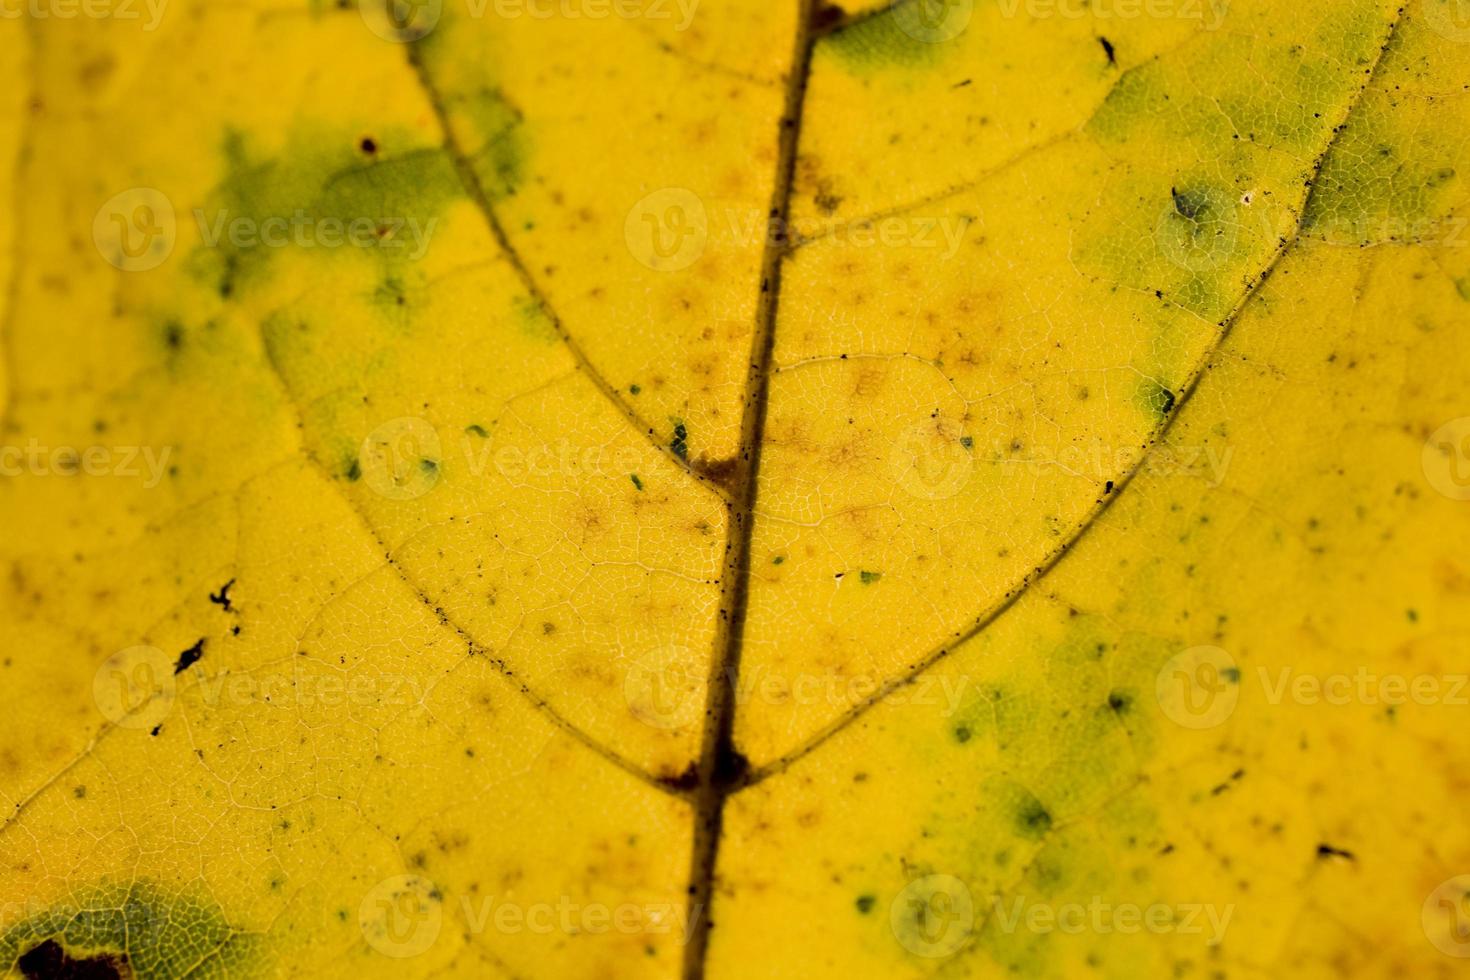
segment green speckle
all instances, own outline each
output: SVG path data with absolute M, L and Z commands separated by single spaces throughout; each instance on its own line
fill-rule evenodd
M 630 474 L 631 481 L 638 491 L 643 491 L 644 485 L 639 476 L 636 474 Z
M 1176 400 L 1174 392 L 1152 380 L 1146 380 L 1140 384 L 1138 391 L 1138 398 L 1144 410 L 1154 415 L 1161 420 L 1167 417 L 1174 407 Z
M 1033 796 L 1028 793 L 1015 813 L 1015 828 L 1021 836 L 1034 840 L 1042 838 L 1052 827 L 1052 817 L 1048 810 Z
M 963 447 L 970 450 L 973 446 L 973 438 L 970 436 L 961 436 L 960 442 Z
M 953 730 L 953 736 L 956 742 L 962 744 L 969 742 L 972 737 L 972 732 L 968 725 L 957 725 Z
M 361 471 L 360 460 L 353 458 L 349 460 L 344 473 L 345 478 L 350 482 L 357 482 L 361 477 Z
M 531 296 L 522 296 L 515 302 L 515 312 L 518 323 L 525 334 L 548 344 L 555 343 L 558 337 L 554 324 L 541 303 Z
M 439 465 L 438 461 L 426 458 L 420 458 L 419 463 L 420 469 L 427 475 L 432 476 L 438 473 Z
M 863 585 L 869 585 L 879 581 L 882 577 L 882 573 L 865 570 L 860 570 L 860 579 Z
M 1456 280 L 1456 286 L 1458 293 L 1463 300 L 1470 301 L 1470 275 Z
M 385 276 L 374 289 L 372 296 L 373 303 L 381 308 L 385 314 L 391 317 L 398 317 L 410 303 L 409 288 L 403 279 L 396 275 L 390 274 Z
M 1406 610 L 1407 619 L 1412 623 L 1417 623 L 1419 620 L 1419 616 L 1417 610 L 1412 608 Z
M 775 555 L 772 561 L 772 565 L 780 565 L 784 563 L 786 559 L 784 555 Z
M 487 197 L 493 202 L 514 194 L 523 180 L 527 150 L 524 120 L 519 110 L 508 102 L 497 88 L 486 86 L 474 92 L 464 102 L 477 127 L 482 141 L 480 150 L 474 157 L 475 168 Z
M 642 389 L 640 385 L 636 384 L 632 384 L 629 388 L 630 393 L 635 396 L 640 394 Z
M 873 909 L 876 901 L 876 896 L 869 894 L 865 894 L 858 897 L 855 901 L 855 906 L 859 913 L 866 915 Z
M 482 438 L 488 437 L 488 432 L 484 427 L 478 424 L 472 424 L 464 428 L 464 432 Z
M 670 442 L 670 449 L 678 459 L 688 461 L 688 433 L 685 423 L 681 420 L 675 418 L 672 438 Z
M 1108 697 L 1108 704 L 1110 709 L 1119 714 L 1125 714 L 1131 709 L 1133 702 L 1133 695 L 1125 691 L 1115 690 L 1110 693 Z
M 1026 809 L 1017 815 L 1017 827 L 1024 837 L 1040 838 L 1052 827 L 1052 819 L 1048 810 L 1038 804 L 1034 807 Z

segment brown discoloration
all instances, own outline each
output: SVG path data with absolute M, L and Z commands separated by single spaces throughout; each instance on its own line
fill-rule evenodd
M 135 976 L 125 955 L 104 954 L 94 957 L 72 957 L 56 940 L 48 939 L 23 954 L 16 964 L 23 976 L 30 978 L 77 980 L 113 980 Z
M 713 459 L 701 454 L 690 462 L 691 470 L 730 493 L 738 483 L 741 467 L 740 457 Z

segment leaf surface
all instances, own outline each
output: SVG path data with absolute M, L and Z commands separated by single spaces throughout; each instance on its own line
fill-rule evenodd
M 1122 6 L 994 2 L 642 4 L 640 16 L 538 16 L 455 2 L 414 7 L 172 2 L 158 19 L 28 17 L 0 32 L 0 199 L 15 202 L 0 232 L 4 675 L 0 736 L 0 963 L 27 977 L 85 962 L 138 975 L 856 976 L 1453 975 L 1458 877 L 1470 868 L 1456 758 L 1470 622 L 1464 380 L 1470 361 L 1470 40 L 1452 0 L 1334 0 L 1288 11 L 1266 0 Z M 1168 910 L 1168 923 L 1127 929 L 1125 911 Z

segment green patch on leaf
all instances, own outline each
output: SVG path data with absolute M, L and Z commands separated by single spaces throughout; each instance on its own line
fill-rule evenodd
M 260 938 L 231 927 L 214 901 L 205 894 L 172 892 L 150 882 L 110 883 L 84 888 L 6 929 L 0 936 L 0 962 L 21 966 L 25 976 L 98 976 L 175 977 L 188 975 L 208 964 L 208 975 L 239 975 L 258 965 L 261 955 Z
M 1137 390 L 1137 398 L 1140 405 L 1143 410 L 1154 415 L 1161 420 L 1167 417 L 1173 409 L 1176 402 L 1176 396 L 1174 392 L 1151 379 L 1147 379 L 1140 384 Z

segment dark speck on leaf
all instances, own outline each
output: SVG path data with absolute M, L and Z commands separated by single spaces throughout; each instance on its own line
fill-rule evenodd
M 24 953 L 16 962 L 21 974 L 28 978 L 67 980 L 111 980 L 122 977 L 126 958 L 110 954 L 104 954 L 93 957 L 73 958 L 55 939 L 47 939 Z
M 1116 65 L 1117 63 L 1115 48 L 1113 44 L 1105 37 L 1099 37 L 1098 39 L 1105 51 L 1110 65 Z
M 1017 825 L 1023 835 L 1033 838 L 1038 838 L 1045 834 L 1052 827 L 1052 817 L 1048 810 L 1038 801 L 1033 798 L 1028 800 L 1016 814 Z
M 876 901 L 876 897 L 868 893 L 857 898 L 854 905 L 861 914 L 868 914 L 872 909 Z
M 682 460 L 688 461 L 688 433 L 685 423 L 681 420 L 675 420 L 670 447 L 675 456 Z
M 1197 220 L 1209 205 L 1208 198 L 1202 193 L 1195 191 L 1180 191 L 1175 188 L 1171 188 L 1171 194 L 1175 209 L 1181 216 L 1193 220 Z
M 174 671 L 176 675 L 187 669 L 202 658 L 205 643 L 205 639 L 201 638 L 194 645 L 180 653 L 176 662 Z
M 845 16 L 843 8 L 835 4 L 820 1 L 813 6 L 810 16 L 810 26 L 814 34 L 820 34 L 830 31 L 842 22 Z
M 236 580 L 232 578 L 221 587 L 218 593 L 209 593 L 209 601 L 214 604 L 222 606 L 223 611 L 228 612 L 232 610 L 232 602 L 229 596 L 229 590 L 234 585 Z

